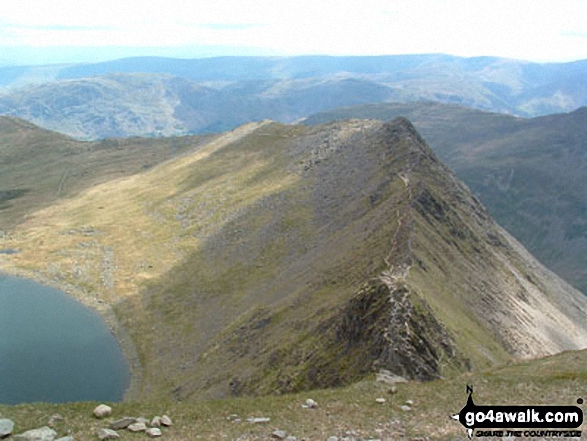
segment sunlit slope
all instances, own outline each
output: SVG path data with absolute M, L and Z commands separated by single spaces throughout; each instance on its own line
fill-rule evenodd
M 55 203 L 61 199 L 71 197 L 90 187 L 109 180 L 138 173 L 166 160 L 196 149 L 203 143 L 212 140 L 212 136 L 192 137 L 181 137 L 155 140 L 138 138 L 126 139 L 111 139 L 98 142 L 80 142 L 63 135 L 46 130 L 18 118 L 0 116 L 0 231 L 6 232 L 25 219 L 25 217 L 42 207 Z
M 138 348 L 144 373 L 139 396 L 192 399 L 240 394 L 258 394 L 348 384 L 382 367 L 410 378 L 430 379 L 509 360 L 587 347 L 587 305 L 584 297 L 540 266 L 514 240 L 493 223 L 482 206 L 434 155 L 408 121 L 400 118 L 391 123 L 358 120 L 315 127 L 288 126 L 266 121 L 243 126 L 216 138 L 200 148 L 135 175 L 111 180 L 34 213 L 2 241 L 2 248 L 19 249 L 19 253 L 0 256 L 2 267 L 36 272 L 51 280 L 76 286 L 81 299 L 112 304 Z

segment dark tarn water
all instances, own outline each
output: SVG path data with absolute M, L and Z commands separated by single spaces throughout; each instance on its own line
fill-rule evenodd
M 0 275 L 0 403 L 13 404 L 27 402 L 120 401 L 130 382 L 130 370 L 116 340 L 99 315 L 60 291 L 29 280 Z

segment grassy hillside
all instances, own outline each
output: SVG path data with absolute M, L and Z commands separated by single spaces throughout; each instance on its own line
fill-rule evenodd
M 383 367 L 408 378 L 428 380 L 518 359 L 587 347 L 587 299 L 537 263 L 514 239 L 494 224 L 479 201 L 442 165 L 405 118 L 391 122 L 355 121 L 313 127 L 284 125 L 267 121 L 246 125 L 202 143 L 202 138 L 184 138 L 186 153 L 134 174 L 116 176 L 49 204 L 44 204 L 0 239 L 0 249 L 15 249 L 18 253 L 0 255 L 0 268 L 69 288 L 69 292 L 88 304 L 110 306 L 135 345 L 142 374 L 131 396 L 149 400 L 160 398 L 183 400 L 296 391 L 355 383 Z
M 100 142 L 79 142 L 60 134 L 42 129 L 18 118 L 0 117 L 0 225 L 0 232 L 9 230 L 39 208 L 56 202 L 61 199 L 71 197 L 90 187 L 109 180 L 146 170 L 163 161 L 197 148 L 212 137 L 199 137 L 163 139 L 157 141 L 146 139 L 107 140 Z
M 411 119 L 433 149 L 481 199 L 499 223 L 509 231 L 546 265 L 582 291 L 587 294 L 587 191 L 585 177 L 587 158 L 587 108 L 582 108 L 568 114 L 554 115 L 531 119 L 525 119 L 435 103 L 387 104 L 352 107 L 319 114 L 306 119 L 307 125 L 351 118 L 372 118 L 389 120 L 403 115 Z

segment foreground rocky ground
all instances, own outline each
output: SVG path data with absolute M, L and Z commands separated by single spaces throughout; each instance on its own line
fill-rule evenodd
M 160 427 L 162 440 L 269 440 L 273 439 L 338 441 L 347 440 L 464 440 L 467 436 L 462 426 L 448 417 L 466 405 L 466 384 L 474 385 L 475 402 L 479 404 L 542 404 L 575 405 L 579 398 L 587 399 L 587 351 L 568 352 L 539 360 L 509 365 L 484 373 L 463 375 L 456 378 L 426 382 L 397 383 L 372 380 L 361 382 L 347 388 L 311 391 L 299 394 L 193 402 L 135 402 L 109 403 L 113 411 L 102 418 L 95 417 L 94 411 L 99 403 L 27 404 L 15 406 L 0 406 L 0 419 L 10 419 L 14 424 L 12 439 L 17 439 L 15 435 L 46 426 L 55 431 L 54 440 L 70 436 L 65 440 L 99 440 L 99 431 L 126 417 L 144 418 L 145 426 L 150 426 L 155 416 L 169 415 L 173 425 Z M 125 428 L 117 431 L 120 440 L 150 439 L 144 431 L 132 432 Z M 587 439 L 587 430 L 582 426 L 583 440 Z

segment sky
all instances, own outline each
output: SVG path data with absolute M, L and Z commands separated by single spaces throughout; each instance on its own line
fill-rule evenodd
M 191 58 L 196 57 L 226 55 L 384 55 L 418 53 L 442 53 L 463 56 L 497 56 L 544 62 L 570 61 L 587 58 L 587 0 L 363 0 L 359 1 L 331 0 L 212 0 L 0 0 L 0 64 L 29 64 L 100 61 L 128 56 L 153 55 Z

